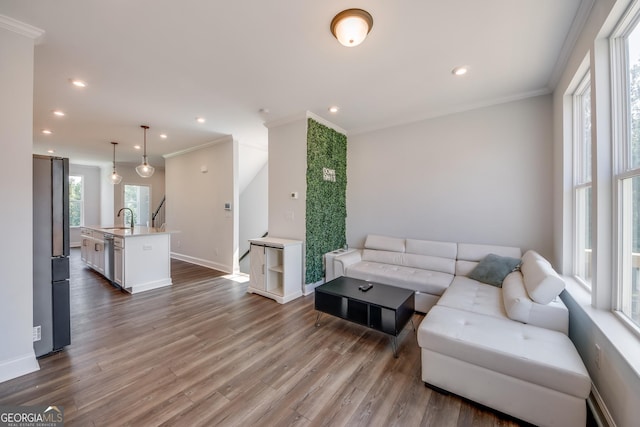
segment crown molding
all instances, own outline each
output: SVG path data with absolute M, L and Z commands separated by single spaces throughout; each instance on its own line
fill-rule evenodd
M 269 129 L 274 128 L 288 124 L 298 121 L 305 120 L 311 118 L 319 123 L 332 129 L 342 134 L 347 135 L 347 131 L 325 119 L 309 111 L 306 111 L 298 113 L 289 116 L 264 123 L 264 126 Z
M 564 41 L 556 62 L 552 71 L 547 85 L 549 89 L 554 90 L 557 85 L 558 84 L 580 35 L 582 32 L 587 22 L 588 18 L 595 3 L 595 0 L 582 0 L 567 35 Z
M 451 108 L 445 109 L 437 109 L 425 114 L 410 116 L 403 119 L 381 123 L 377 126 L 368 127 L 355 129 L 350 131 L 349 135 L 356 135 L 383 130 L 394 127 L 408 125 L 453 114 L 456 114 L 499 105 L 507 103 L 549 94 L 553 92 L 547 88 L 516 94 L 506 97 L 494 99 L 472 104 L 466 104 Z
M 0 15 L 0 27 L 13 32 L 32 39 L 34 40 L 36 44 L 40 42 L 43 35 L 46 31 L 4 15 Z
M 225 135 L 214 140 L 204 144 L 192 147 L 182 150 L 171 153 L 165 154 L 162 157 L 166 159 L 179 156 L 185 154 L 196 151 L 216 145 L 228 142 L 233 142 L 234 140 L 232 135 Z

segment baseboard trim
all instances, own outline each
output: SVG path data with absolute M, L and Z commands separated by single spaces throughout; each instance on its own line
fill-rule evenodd
M 611 414 L 594 384 L 592 383 L 591 393 L 587 399 L 587 404 L 595 420 L 599 427 L 616 427 L 616 424 L 611 415 Z
M 305 284 L 303 287 L 303 295 L 306 296 L 312 293 L 314 293 L 314 289 L 319 286 L 325 283 L 324 279 L 314 283 L 309 284 Z
M 208 268 L 224 272 L 228 274 L 232 274 L 232 269 L 225 265 L 211 261 L 189 256 L 187 255 L 171 252 L 170 254 L 171 258 L 183 261 L 202 266 Z
M 14 359 L 8 360 L 0 363 L 0 383 L 7 381 L 32 372 L 38 371 L 40 367 L 33 351 Z

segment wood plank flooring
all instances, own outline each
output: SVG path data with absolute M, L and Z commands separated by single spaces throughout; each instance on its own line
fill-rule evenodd
M 424 386 L 420 379 L 420 353 L 415 334 L 409 323 L 399 338 L 399 357 L 394 359 L 388 336 L 327 315 L 322 315 L 320 327 L 316 327 L 312 295 L 281 305 L 269 299 L 246 293 L 247 283 L 222 277 L 222 273 L 176 260 L 172 261 L 173 287 L 132 295 L 122 293 L 81 263 L 78 250 L 72 250 L 71 294 L 72 344 L 63 351 L 40 360 L 41 370 L 0 384 L 0 405 L 60 405 L 64 407 L 65 425 L 96 426 L 174 426 L 255 425 L 268 426 L 519 426 L 519 422 L 451 395 L 445 395 Z M 416 327 L 424 316 L 416 314 L 413 319 Z

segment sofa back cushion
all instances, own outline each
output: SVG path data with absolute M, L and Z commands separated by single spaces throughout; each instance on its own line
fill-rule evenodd
M 510 319 L 549 329 L 556 330 L 568 335 L 568 325 L 569 321 L 568 310 L 559 298 L 555 301 L 548 304 L 540 304 L 532 300 L 529 296 L 525 287 L 523 276 L 520 272 L 516 271 L 511 273 L 504 279 L 502 287 L 502 297 L 505 310 Z
M 402 265 L 403 261 L 403 253 L 399 252 L 387 251 L 383 250 L 363 249 L 362 254 L 362 260 L 365 261 L 397 265 Z
M 471 271 L 476 267 L 478 263 L 488 255 L 492 253 L 500 256 L 516 258 L 521 258 L 522 254 L 520 248 L 506 246 L 488 245 L 464 243 L 459 243 L 457 246 L 457 258 L 455 270 L 456 275 L 468 276 Z
M 413 254 L 405 253 L 402 258 L 402 265 L 404 266 L 447 273 L 453 275 L 455 272 L 455 259 L 424 255 Z
M 528 294 L 532 300 L 540 304 L 548 304 L 561 293 L 565 286 L 564 282 L 554 270 L 549 262 L 535 251 L 529 250 L 523 255 L 522 260 L 521 270 L 524 280 L 524 284 Z
M 430 241 L 426 240 L 406 239 L 406 246 L 405 251 L 409 253 L 443 258 L 456 259 L 457 253 L 457 244 L 450 242 Z
M 368 235 L 365 242 L 364 247 L 366 249 L 371 249 L 387 251 L 398 252 L 405 252 L 405 239 L 385 236 L 375 235 Z

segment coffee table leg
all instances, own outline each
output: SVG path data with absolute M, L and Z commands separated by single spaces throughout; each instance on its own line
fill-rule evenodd
M 415 333 L 416 329 L 413 321 L 413 318 L 410 319 L 412 327 Z
M 392 336 L 391 342 L 394 355 L 394 358 L 398 358 L 397 352 L 398 346 L 397 342 L 397 338 L 396 336 Z
M 318 327 L 320 326 L 319 320 L 322 314 L 323 313 L 319 311 L 317 315 L 315 326 Z

